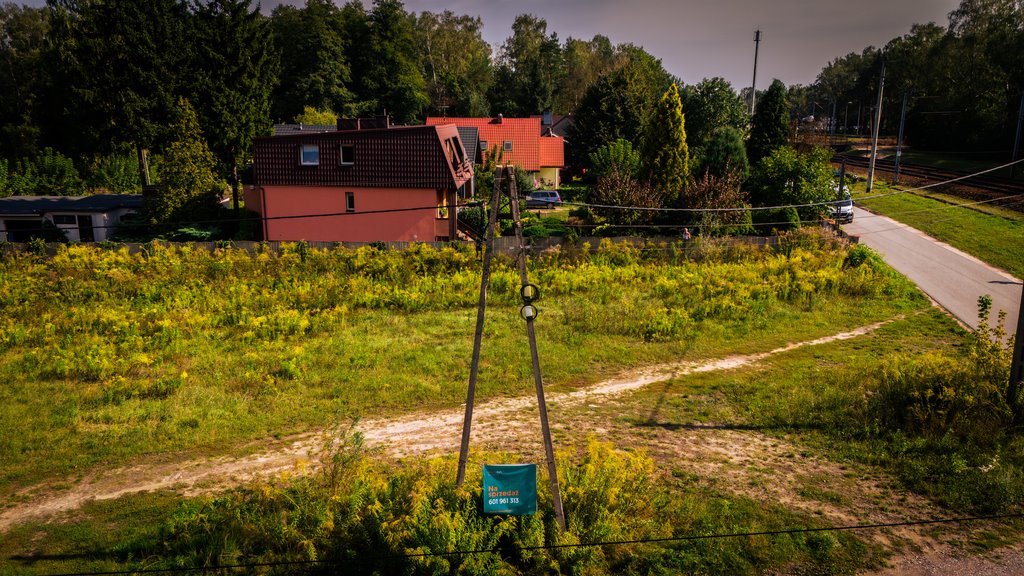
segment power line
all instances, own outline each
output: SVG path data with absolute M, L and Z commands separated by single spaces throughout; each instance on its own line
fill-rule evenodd
M 605 541 L 587 543 L 553 544 L 530 546 L 492 548 L 445 552 L 427 552 L 376 556 L 380 560 L 390 560 L 408 558 L 444 557 L 496 553 L 503 550 L 511 552 L 641 544 L 681 542 L 763 536 L 772 536 L 864 530 L 984 521 L 1019 519 L 1024 518 L 1024 513 L 960 517 L 864 524 L 858 524 L 811 528 L 792 528 L 773 530 L 711 534 L 696 534 L 671 537 Z M 48 576 L 115 576 L 125 574 L 140 574 L 202 572 L 248 568 L 311 565 L 339 565 L 342 561 L 332 560 L 298 560 L 226 565 L 211 567 L 185 567 L 86 572 L 55 573 Z
M 435 210 L 443 207 L 435 204 L 427 206 L 397 208 L 363 211 L 347 211 L 327 213 L 312 213 L 278 216 L 264 216 L 181 221 L 154 225 L 168 228 L 199 224 L 215 224 L 274 221 L 281 220 L 353 216 Z M 561 202 L 562 205 L 592 208 L 670 213 L 748 212 L 784 209 L 834 206 L 846 200 L 833 200 L 831 201 L 754 207 L 750 206 L 715 208 L 679 208 L 610 205 L 578 202 Z M 998 166 L 948 180 L 913 188 L 857 198 L 861 201 L 930 189 L 968 179 L 1024 162 L 1024 158 Z M 478 201 L 445 206 L 450 209 L 479 206 Z M 93 225 L 92 229 L 107 229 L 125 226 L 126 222 L 117 224 Z M 59 230 L 79 230 L 86 227 L 74 226 L 58 227 Z M 33 232 L 45 230 L 41 229 L 23 229 L 22 232 Z M 127 223 L 130 227 L 133 223 Z

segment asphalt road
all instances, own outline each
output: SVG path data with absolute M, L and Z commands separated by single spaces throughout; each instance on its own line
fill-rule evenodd
M 854 221 L 842 227 L 850 235 L 859 236 L 861 243 L 879 252 L 887 263 L 919 286 L 921 290 L 963 323 L 977 329 L 977 301 L 980 296 L 987 294 L 993 298 L 993 310 L 989 326 L 994 325 L 998 310 L 1005 310 L 1007 314 L 1005 326 L 1009 336 L 1016 330 L 1022 291 L 1021 280 L 899 222 L 855 207 Z

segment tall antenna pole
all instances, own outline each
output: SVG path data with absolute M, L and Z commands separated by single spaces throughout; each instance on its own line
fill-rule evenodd
M 903 137 L 904 133 L 906 111 L 909 93 L 909 91 L 904 93 L 903 97 L 900 120 L 899 131 L 897 141 L 897 147 L 895 163 L 895 167 L 894 184 L 898 184 L 900 175 Z
M 757 65 L 759 46 L 761 39 L 761 32 L 759 29 L 755 31 L 754 39 L 755 45 L 755 53 L 753 75 L 752 87 L 750 105 L 750 115 L 753 116 L 754 112 L 756 96 L 756 87 Z
M 872 149 L 870 158 L 867 183 L 866 192 L 870 193 L 872 190 L 877 153 L 878 142 L 880 126 L 885 76 L 885 60 L 883 56 L 881 64 L 881 70 L 874 121 L 873 124 Z
M 1022 93 L 1015 137 L 1011 161 L 1016 161 L 1018 157 L 1022 128 L 1022 123 L 1024 123 L 1024 93 Z M 1011 170 L 1011 178 L 1016 176 L 1018 168 L 1018 165 L 1014 164 Z

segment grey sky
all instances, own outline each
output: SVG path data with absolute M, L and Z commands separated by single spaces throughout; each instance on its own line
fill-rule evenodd
M 752 82 L 755 28 L 762 30 L 757 83 L 763 90 L 775 77 L 787 84 L 810 84 L 829 60 L 872 45 L 879 46 L 908 32 L 912 24 L 933 21 L 944 26 L 948 24 L 947 14 L 959 5 L 959 0 L 540 0 L 404 0 L 407 11 L 448 11 L 482 17 L 484 37 L 496 50 L 511 33 L 511 24 L 517 14 L 531 13 L 547 20 L 549 32 L 556 32 L 561 41 L 569 37 L 588 39 L 599 33 L 609 37 L 614 44 L 630 42 L 641 46 L 662 60 L 667 70 L 691 85 L 707 77 L 722 76 L 738 90 Z M 282 3 L 302 5 L 305 0 L 261 0 L 265 12 Z M 45 0 L 29 0 L 28 5 L 43 5 Z M 368 6 L 373 0 L 362 0 Z
M 707 77 L 722 76 L 737 90 L 752 83 L 755 28 L 762 30 L 758 69 L 758 86 L 764 89 L 775 77 L 787 84 L 812 84 L 820 70 L 832 59 L 871 45 L 879 46 L 910 31 L 911 24 L 933 21 L 944 26 L 948 24 L 947 14 L 959 5 L 959 0 L 642 0 L 404 0 L 407 11 L 448 11 L 482 17 L 484 38 L 496 49 L 511 33 L 511 24 L 517 14 L 531 13 L 547 20 L 549 32 L 556 32 L 561 41 L 569 37 L 588 39 L 599 33 L 609 37 L 614 44 L 629 42 L 639 45 L 662 60 L 667 70 L 691 85 Z M 280 2 L 275 0 L 263 0 L 265 10 Z M 287 3 L 303 5 L 302 0 L 291 0 Z

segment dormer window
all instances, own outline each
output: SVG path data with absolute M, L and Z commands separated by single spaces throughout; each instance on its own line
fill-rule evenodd
M 314 144 L 305 144 L 301 146 L 300 157 L 300 164 L 306 166 L 312 166 L 319 165 L 319 146 Z
M 340 165 L 345 166 L 349 166 L 354 164 L 355 157 L 354 150 L 354 145 L 348 144 L 342 144 L 340 147 Z

